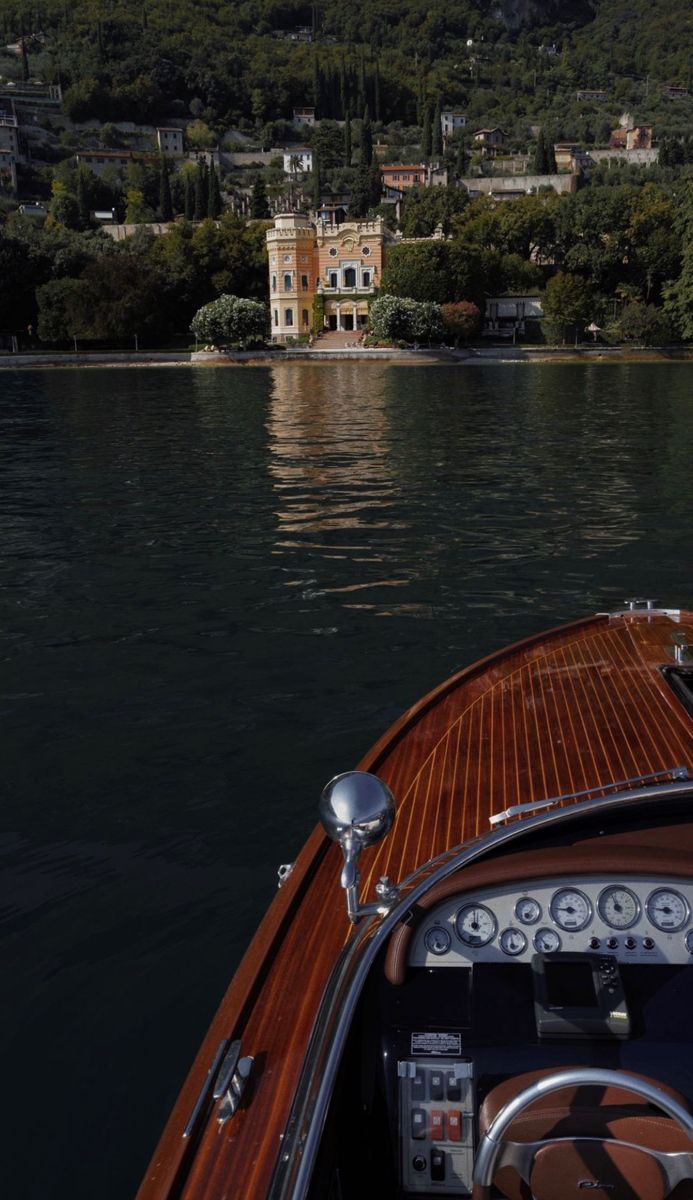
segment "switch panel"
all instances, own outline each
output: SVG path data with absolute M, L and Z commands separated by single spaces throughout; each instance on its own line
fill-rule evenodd
M 398 1063 L 399 1091 L 400 1161 L 402 1190 L 407 1194 L 428 1194 L 471 1195 L 474 1146 L 473 1063 L 465 1059 L 418 1058 L 402 1060 Z

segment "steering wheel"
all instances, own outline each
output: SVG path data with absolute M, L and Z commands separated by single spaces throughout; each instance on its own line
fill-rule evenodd
M 491 1122 L 480 1141 L 474 1168 L 475 1198 L 486 1200 L 494 1177 L 503 1167 L 512 1167 L 528 1187 L 534 1200 L 564 1200 L 584 1190 L 594 1200 L 662 1200 L 680 1183 L 693 1180 L 693 1143 L 689 1151 L 662 1151 L 640 1144 L 640 1130 L 637 1143 L 614 1138 L 581 1136 L 543 1138 L 539 1141 L 517 1142 L 505 1140 L 505 1134 L 512 1122 L 532 1104 L 551 1093 L 570 1087 L 597 1086 L 631 1092 L 662 1111 L 689 1137 L 693 1140 L 693 1115 L 679 1102 L 653 1082 L 624 1072 L 589 1068 L 572 1068 L 547 1075 L 531 1083 L 505 1104 Z

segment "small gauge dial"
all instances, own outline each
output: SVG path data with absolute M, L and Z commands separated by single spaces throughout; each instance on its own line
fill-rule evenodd
M 531 897 L 522 897 L 517 902 L 515 906 L 515 915 L 517 920 L 526 925 L 533 925 L 541 918 L 541 907 L 537 901 Z
M 439 956 L 445 955 L 450 949 L 452 940 L 450 932 L 445 928 L 441 926 L 436 926 L 427 930 L 424 937 L 425 946 L 430 953 Z
M 553 953 L 561 949 L 561 938 L 555 930 L 547 928 L 543 928 L 538 930 L 534 938 L 534 945 L 536 950 L 541 953 Z
M 497 928 L 496 920 L 490 909 L 480 904 L 468 904 L 459 910 L 456 920 L 456 930 L 459 937 L 465 944 L 471 947 L 478 947 L 483 946 L 490 942 L 496 934 Z
M 506 954 L 512 956 L 516 956 L 523 953 L 527 946 L 527 939 L 525 935 L 521 930 L 513 928 L 506 928 L 501 932 L 499 940 L 502 951 Z
M 585 895 L 576 889 L 564 888 L 555 893 L 550 904 L 550 914 L 555 923 L 562 929 L 569 932 L 583 930 L 591 919 L 591 904 Z
M 598 912 L 605 924 L 615 929 L 627 929 L 636 923 L 640 915 L 640 904 L 635 894 L 628 888 L 621 886 L 610 886 L 600 894 L 598 902 Z
M 686 935 L 685 940 L 685 944 L 687 951 L 691 954 L 693 954 L 693 930 L 689 930 Z
M 688 905 L 683 897 L 676 890 L 660 888 L 651 893 L 646 904 L 647 915 L 650 921 L 657 929 L 667 932 L 674 932 L 680 930 L 687 922 L 689 915 Z

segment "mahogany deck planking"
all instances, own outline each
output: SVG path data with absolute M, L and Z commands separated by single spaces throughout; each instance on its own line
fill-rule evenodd
M 363 894 L 369 897 L 380 874 L 399 881 L 423 862 L 453 845 L 489 831 L 489 816 L 523 800 L 539 800 L 681 765 L 693 766 L 693 721 L 671 694 L 658 668 L 671 660 L 673 641 L 693 642 L 693 616 L 685 613 L 680 620 L 638 613 L 621 618 L 596 617 L 519 644 L 460 673 L 414 707 L 376 745 L 360 766 L 376 772 L 393 787 L 399 816 L 387 840 L 362 856 Z M 316 829 L 265 918 L 220 1007 L 184 1087 L 138 1194 L 138 1200 L 232 1200 L 266 1195 L 319 1001 L 336 957 L 351 932 L 339 886 L 341 853 Z M 255 1056 L 252 1090 L 246 1105 L 224 1126 L 209 1118 L 187 1175 L 177 1172 L 188 1148 L 181 1134 L 220 1040 L 240 1035 L 243 1053 Z

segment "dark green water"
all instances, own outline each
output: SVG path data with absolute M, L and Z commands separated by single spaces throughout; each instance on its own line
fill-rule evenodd
M 312 826 L 320 789 L 330 775 L 350 767 L 403 708 L 463 664 L 523 635 L 641 594 L 692 606 L 693 392 L 689 365 L 527 365 L 474 368 L 404 368 L 346 363 L 257 369 L 62 371 L 0 374 L 2 806 L 1 810 L 3 978 L 0 1027 L 5 1107 L 2 1180 L 12 1200 L 123 1200 L 132 1195 L 201 1037 L 260 914 L 274 891 L 277 865 L 292 859 Z

